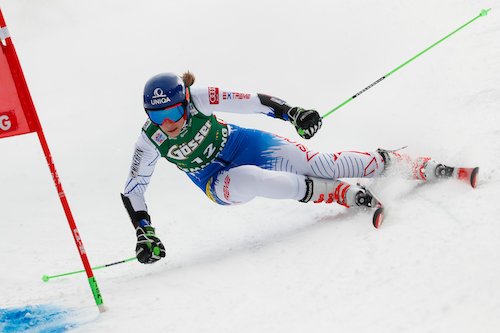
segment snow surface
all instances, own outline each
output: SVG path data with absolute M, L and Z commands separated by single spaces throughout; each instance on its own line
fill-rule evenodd
M 271 94 L 303 107 L 315 107 L 322 115 L 479 14 L 482 9 L 493 8 L 487 17 L 477 20 L 329 116 L 319 134 L 309 141 L 301 140 L 289 124 L 263 116 L 221 115 L 224 120 L 281 134 L 320 151 L 392 149 L 408 145 L 407 153 L 430 157 L 452 166 L 481 166 L 478 189 L 456 180 L 429 185 L 389 176 L 372 184 L 390 210 L 381 229 L 373 229 L 369 214 L 337 206 L 257 199 L 240 207 L 217 207 L 168 162 L 160 163 L 146 197 L 155 227 L 167 249 L 167 259 L 149 267 L 134 261 L 94 271 L 107 311 L 99 315 L 85 273 L 43 281 L 40 277 L 75 271 L 83 268 L 36 134 L 0 139 L 0 222 L 0 326 L 11 333 L 32 326 L 32 331 L 123 332 L 498 332 L 500 321 L 500 229 L 498 195 L 500 184 L 500 9 L 496 0 L 344 1 L 130 1 L 1 0 L 0 5 L 9 28 L 57 168 L 92 266 L 98 266 L 134 257 L 135 236 L 120 197 L 131 160 L 133 146 L 145 119 L 141 106 L 143 85 L 148 78 L 162 71 L 194 71 L 198 84 Z

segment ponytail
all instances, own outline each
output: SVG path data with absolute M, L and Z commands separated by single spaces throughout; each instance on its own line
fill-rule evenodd
M 195 77 L 189 70 L 182 75 L 182 80 L 183 80 L 186 87 L 192 86 L 195 81 Z

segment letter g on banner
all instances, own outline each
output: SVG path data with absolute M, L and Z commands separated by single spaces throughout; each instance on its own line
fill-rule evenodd
M 13 111 L 1 112 L 0 110 L 0 134 L 2 134 L 13 131 L 17 130 L 18 128 L 17 120 Z

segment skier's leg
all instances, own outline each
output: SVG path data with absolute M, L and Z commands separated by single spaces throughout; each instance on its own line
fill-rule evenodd
M 245 165 L 255 165 L 267 170 L 280 171 L 327 179 L 376 177 L 380 175 L 384 167 L 384 162 L 380 154 L 375 152 L 364 152 L 348 151 L 333 153 L 323 153 L 308 148 L 302 144 L 273 134 L 249 129 L 238 128 L 237 135 L 239 139 L 236 150 L 230 150 L 231 154 L 227 154 L 224 149 L 220 157 L 223 160 L 230 161 L 230 167 Z
M 360 152 L 350 151 L 334 153 L 322 153 L 309 149 L 302 144 L 276 135 L 259 131 L 237 128 L 238 141 L 237 148 L 223 153 L 219 159 L 230 161 L 228 170 L 220 172 L 211 178 L 207 185 L 203 187 L 208 196 L 220 204 L 241 203 L 247 202 L 258 196 L 283 199 L 295 199 L 304 202 L 336 202 L 344 206 L 367 205 L 367 201 L 362 203 L 364 190 L 360 187 L 342 182 L 336 179 L 351 177 L 357 178 L 368 177 L 378 177 L 385 166 L 381 155 L 375 152 Z M 289 180 L 297 181 L 297 175 L 299 190 L 290 190 Z M 288 183 L 278 182 L 287 178 Z M 262 171 L 248 165 L 258 166 Z
M 256 166 L 244 165 L 227 170 L 223 170 L 212 177 L 207 185 L 206 192 L 211 199 L 220 204 L 240 204 L 248 202 L 252 200 L 256 197 L 262 197 L 274 199 L 290 199 L 299 200 L 303 198 L 306 192 L 306 187 L 305 176 L 283 172 L 270 171 L 262 169 Z
M 211 199 L 220 204 L 240 204 L 248 202 L 257 197 L 262 197 L 274 199 L 291 199 L 303 202 L 328 203 L 335 202 L 347 207 L 364 205 L 371 206 L 372 198 L 367 196 L 364 190 L 357 186 L 348 184 L 338 180 L 325 179 L 314 177 L 309 177 L 283 172 L 270 171 L 254 166 L 242 166 L 222 171 L 212 178 L 207 187 L 207 194 Z

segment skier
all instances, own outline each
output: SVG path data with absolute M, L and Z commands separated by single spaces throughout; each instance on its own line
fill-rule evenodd
M 374 152 L 360 152 L 346 151 L 334 153 L 324 153 L 309 149 L 302 144 L 273 134 L 226 123 L 213 115 L 215 111 L 240 113 L 245 114 L 258 113 L 291 122 L 303 139 L 310 139 L 322 127 L 322 119 L 317 111 L 294 107 L 279 98 L 262 94 L 247 93 L 210 87 L 193 86 L 195 77 L 189 71 L 180 77 L 173 73 L 158 74 L 147 81 L 144 90 L 144 108 L 148 118 L 136 143 L 133 159 L 122 199 L 136 230 L 137 239 L 136 256 L 141 263 L 153 263 L 165 256 L 165 248 L 152 227 L 144 197 L 145 192 L 158 160 L 163 157 L 183 171 L 213 201 L 222 205 L 244 204 L 257 196 L 276 199 L 293 199 L 304 203 L 313 202 L 337 203 L 347 207 L 358 206 L 374 207 L 378 202 L 367 189 L 340 181 L 339 178 L 367 178 L 378 177 L 389 164 L 401 166 L 412 177 L 424 180 L 455 177 L 469 180 L 474 187 L 477 167 L 473 175 L 435 162 L 429 158 L 414 158 L 391 151 L 380 149 Z

